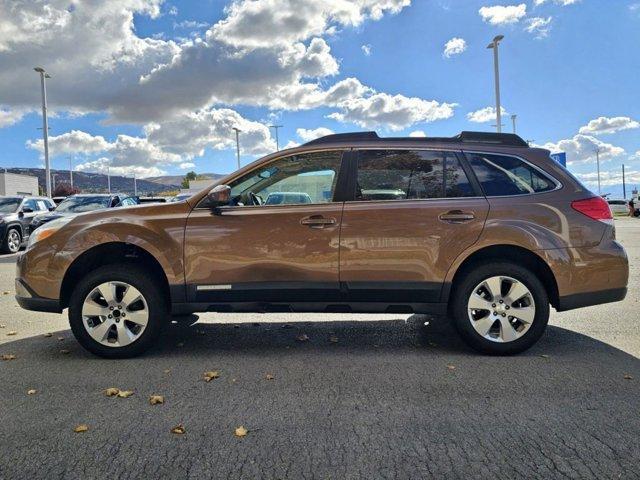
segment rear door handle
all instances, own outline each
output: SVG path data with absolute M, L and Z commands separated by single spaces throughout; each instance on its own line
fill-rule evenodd
M 475 219 L 475 215 L 471 212 L 466 212 L 459 210 L 453 210 L 440 214 L 438 218 L 443 222 L 452 223 L 463 223 L 471 221 Z
M 323 228 L 327 226 L 331 226 L 337 223 L 335 218 L 326 218 L 321 215 L 315 215 L 303 218 L 300 222 L 303 225 L 309 226 L 311 228 Z

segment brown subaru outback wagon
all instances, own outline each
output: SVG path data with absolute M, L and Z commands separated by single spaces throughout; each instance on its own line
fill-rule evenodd
M 107 358 L 137 355 L 153 344 L 170 317 L 196 312 L 263 311 L 430 313 L 448 315 L 465 341 L 479 351 L 495 354 L 519 353 L 534 344 L 545 330 L 551 306 L 560 311 L 624 299 L 629 268 L 624 248 L 617 242 L 608 203 L 587 190 L 567 170 L 549 158 L 549 151 L 533 148 L 516 135 L 464 132 L 454 138 L 380 138 L 375 132 L 332 135 L 259 159 L 183 202 L 87 213 L 51 222 L 35 230 L 17 264 L 17 302 L 26 309 L 61 313 L 67 307 L 73 334 L 87 350 Z

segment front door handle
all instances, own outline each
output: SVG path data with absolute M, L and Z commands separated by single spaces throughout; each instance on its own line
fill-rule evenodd
M 475 215 L 471 212 L 465 212 L 461 210 L 453 210 L 440 214 L 438 218 L 443 222 L 452 223 L 463 223 L 471 221 L 475 219 Z
M 326 218 L 321 215 L 315 215 L 303 218 L 300 222 L 303 225 L 309 226 L 310 228 L 314 228 L 318 229 L 334 225 L 337 223 L 335 218 Z

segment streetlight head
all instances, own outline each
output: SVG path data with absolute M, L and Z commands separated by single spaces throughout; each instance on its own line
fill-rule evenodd
M 39 73 L 45 73 L 45 71 L 43 67 L 35 67 L 34 70 Z
M 48 79 L 52 78 L 50 74 L 46 73 L 45 72 L 44 77 Z
M 487 46 L 487 49 L 492 49 L 494 48 L 504 39 L 504 35 L 499 35 L 495 37 L 494 37 L 493 41 Z

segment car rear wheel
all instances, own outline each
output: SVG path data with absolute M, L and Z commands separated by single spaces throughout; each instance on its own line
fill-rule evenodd
M 22 237 L 19 230 L 15 227 L 9 229 L 6 235 L 2 248 L 3 253 L 17 253 L 19 250 L 22 243 Z
M 71 296 L 69 308 L 69 320 L 73 334 L 84 348 L 97 355 L 108 358 L 126 358 L 141 354 L 155 343 L 168 319 L 168 310 L 159 285 L 151 279 L 144 269 L 127 265 L 110 265 L 96 269 L 81 280 Z
M 501 262 L 480 264 L 473 268 L 462 280 L 455 285 L 452 300 L 452 311 L 454 325 L 467 344 L 478 351 L 489 354 L 505 355 L 519 353 L 531 347 L 545 331 L 549 316 L 549 300 L 545 288 L 536 275 L 526 268 L 514 264 Z

